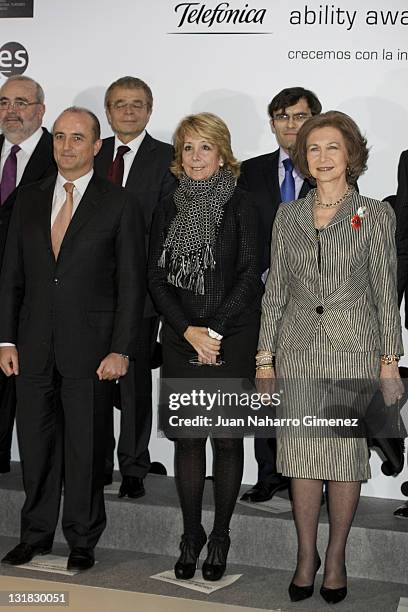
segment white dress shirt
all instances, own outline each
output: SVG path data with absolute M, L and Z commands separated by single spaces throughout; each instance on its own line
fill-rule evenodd
M 117 136 L 115 136 L 114 149 L 114 154 L 113 159 L 115 159 L 118 147 L 121 146 L 127 146 L 131 149 L 123 157 L 124 164 L 124 168 L 122 184 L 123 188 L 125 186 L 130 170 L 132 164 L 139 148 L 146 134 L 145 129 L 136 138 L 129 142 L 125 145 Z
M 55 185 L 52 206 L 50 225 L 52 226 L 58 213 L 62 207 L 66 199 L 66 192 L 63 186 L 65 183 L 69 182 L 74 184 L 73 197 L 73 215 L 74 215 L 89 183 L 93 175 L 93 168 L 88 173 L 73 181 L 68 180 L 59 173 L 58 174 Z
M 50 226 L 52 226 L 59 211 L 62 207 L 66 198 L 66 192 L 63 186 L 66 182 L 71 182 L 74 184 L 73 197 L 73 215 L 74 215 L 89 183 L 93 175 L 93 168 L 88 173 L 73 181 L 64 178 L 59 172 L 55 184 L 54 190 L 51 215 Z M 15 346 L 14 344 L 5 342 L 0 342 L 0 347 Z
M 285 175 L 285 169 L 283 164 L 283 160 L 289 158 L 289 155 L 280 147 L 279 158 L 278 168 L 279 182 L 280 187 L 284 181 Z M 299 173 L 294 166 L 292 173 L 294 178 L 295 184 L 295 197 L 297 200 L 304 181 L 304 177 Z
M 16 156 L 17 162 L 16 185 L 18 185 L 21 179 L 28 162 L 43 133 L 41 126 L 28 138 L 20 144 L 20 151 L 18 151 Z M 0 177 L 2 175 L 4 164 L 10 153 L 11 148 L 15 146 L 6 139 L 5 137 L 1 152 L 0 161 Z

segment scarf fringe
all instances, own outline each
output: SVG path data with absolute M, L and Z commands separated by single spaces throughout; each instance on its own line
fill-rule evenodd
M 220 170 L 208 179 L 198 181 L 190 178 L 183 174 L 180 179 L 180 184 L 174 194 L 174 202 L 177 212 L 169 227 L 161 255 L 157 263 L 158 266 L 167 270 L 168 282 L 178 287 L 184 288 L 201 295 L 205 294 L 204 279 L 204 272 L 208 269 L 214 270 L 216 266 L 214 255 L 218 230 L 224 213 L 224 207 L 234 193 L 236 182 L 235 177 L 230 170 L 225 168 Z
M 165 268 L 166 266 L 166 254 L 167 252 L 165 248 L 164 247 L 161 255 L 158 261 L 158 266 L 162 268 Z
M 196 294 L 204 295 L 204 271 L 209 268 L 215 269 L 215 261 L 211 244 L 206 244 L 200 251 L 186 255 L 182 255 L 175 258 L 171 258 L 168 265 L 167 278 L 168 282 L 172 285 L 192 291 Z M 166 268 L 166 262 L 169 255 L 165 247 L 158 261 L 158 266 L 162 268 Z

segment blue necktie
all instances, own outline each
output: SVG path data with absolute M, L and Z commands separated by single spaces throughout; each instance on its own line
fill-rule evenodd
M 281 192 L 281 196 L 282 202 L 287 202 L 291 201 L 295 199 L 295 181 L 292 173 L 293 169 L 293 164 L 291 158 L 283 159 L 283 163 L 285 170 L 285 176 L 280 188 Z

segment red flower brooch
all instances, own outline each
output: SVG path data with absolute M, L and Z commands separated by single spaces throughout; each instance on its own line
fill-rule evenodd
M 356 214 L 352 217 L 351 222 L 351 226 L 355 229 L 360 229 L 362 223 L 362 219 L 368 214 L 366 206 L 363 206 L 359 207 Z

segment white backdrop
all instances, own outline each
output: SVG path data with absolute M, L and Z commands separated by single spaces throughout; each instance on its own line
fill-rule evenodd
M 26 72 L 45 87 L 47 108 L 44 125 L 50 127 L 57 114 L 66 106 L 77 104 L 91 108 L 101 118 L 104 136 L 111 134 L 103 112 L 103 95 L 110 82 L 126 74 L 142 77 L 152 88 L 155 102 L 149 130 L 156 138 L 169 141 L 179 119 L 189 112 L 212 111 L 223 117 L 232 132 L 234 152 L 241 160 L 273 150 L 276 144 L 269 128 L 266 107 L 273 95 L 284 87 L 300 85 L 317 92 L 325 110 L 338 109 L 348 113 L 356 120 L 367 136 L 371 149 L 368 172 L 359 182 L 361 192 L 380 199 L 395 192 L 397 163 L 401 150 L 408 148 L 408 12 L 405 0 L 344 0 L 340 2 L 251 0 L 180 2 L 168 0 L 34 0 L 34 19 L 0 19 L 0 47 L 10 41 L 19 42 L 28 50 L 29 62 Z M 373 478 L 364 488 L 364 494 L 400 498 L 399 485 L 403 479 L 384 478 L 379 472 L 379 460 L 372 458 Z M 172 474 L 172 447 L 170 442 L 152 438 L 152 459 L 163 461 Z M 247 440 L 244 482 L 255 482 L 256 472 L 251 441 Z M 228 20 L 228 11 L 235 11 L 235 19 Z M 18 454 L 14 444 L 13 457 Z

